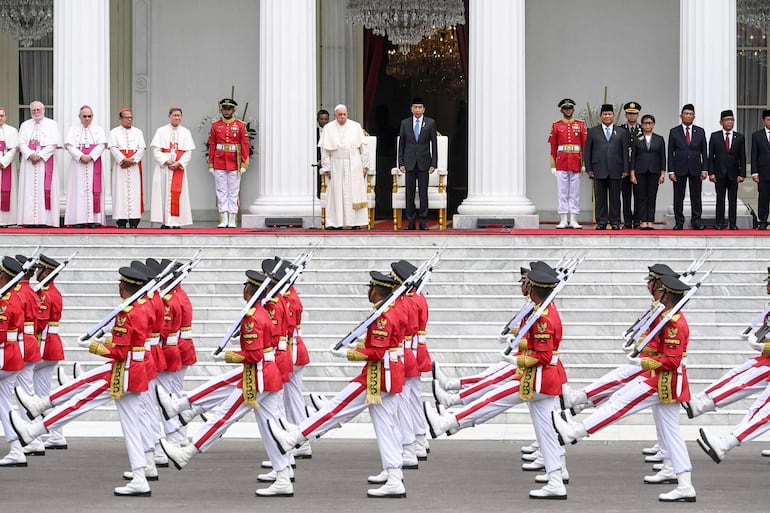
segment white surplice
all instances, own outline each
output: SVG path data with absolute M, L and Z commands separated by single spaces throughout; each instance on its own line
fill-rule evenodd
M 0 153 L 0 171 L 10 166 L 10 185 L 8 201 L 8 210 L 3 210 L 0 206 L 0 226 L 8 226 L 17 224 L 17 195 L 18 197 L 17 184 L 18 164 L 16 158 L 18 154 L 18 132 L 15 127 L 5 124 L 0 127 L 0 139 L 3 143 L 3 149 Z
M 112 176 L 112 216 L 114 220 L 125 219 L 141 219 L 142 207 L 142 187 L 140 169 L 141 159 L 144 154 L 146 147 L 142 131 L 135 127 L 129 129 L 119 126 L 111 130 L 108 145 L 113 159 Z M 128 168 L 121 168 L 120 163 L 127 158 L 124 152 L 133 153 L 131 157 L 138 163 Z
M 158 223 L 168 226 L 183 226 L 192 224 L 192 218 L 188 187 L 188 168 L 195 145 L 190 130 L 181 126 L 174 128 L 169 124 L 158 128 L 151 142 L 152 151 L 155 164 L 153 176 L 151 196 L 151 222 Z M 166 164 L 170 160 L 176 160 L 181 163 L 182 176 L 181 189 L 179 193 L 179 210 L 178 215 L 172 215 L 171 210 L 173 172 L 170 172 Z
M 106 192 L 105 188 L 109 171 L 101 157 L 107 145 L 107 137 L 102 127 L 93 124 L 87 127 L 80 124 L 70 128 L 65 138 L 64 144 L 65 148 L 72 157 L 69 174 L 64 224 L 68 226 L 79 224 L 105 224 L 104 199 Z M 95 196 L 95 167 L 101 163 L 101 192 Z M 93 161 L 85 164 L 79 160 L 86 153 L 92 157 Z
M 61 142 L 58 126 L 54 120 L 44 118 L 37 122 L 32 119 L 25 121 L 19 129 L 19 150 L 22 156 L 18 182 L 17 225 L 45 225 L 58 227 L 60 223 L 59 192 L 58 175 L 55 163 L 55 153 Z M 50 163 L 53 167 L 50 186 L 50 201 L 47 209 L 46 204 L 45 180 L 46 166 Z M 34 165 L 28 158 L 35 153 L 43 159 Z

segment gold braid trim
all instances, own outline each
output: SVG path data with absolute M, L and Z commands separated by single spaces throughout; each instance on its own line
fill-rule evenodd
M 227 363 L 240 363 L 244 361 L 245 359 L 243 356 L 235 352 L 229 351 L 228 350 L 225 354 L 225 359 L 223 360 Z
M 764 347 L 762 353 L 760 354 L 766 355 L 770 355 L 770 342 L 768 341 L 764 341 L 763 343 Z
M 539 363 L 538 359 L 530 356 L 524 355 L 519 355 L 517 358 L 517 367 L 522 368 L 530 368 L 535 366 Z
M 243 365 L 242 382 L 242 392 L 245 404 L 255 409 L 259 407 L 259 405 L 256 399 L 258 393 L 257 382 L 257 371 L 256 364 L 249 363 Z
M 366 404 L 382 404 L 381 392 L 382 370 L 382 366 L 380 361 L 367 361 L 366 376 Z
M 89 352 L 100 356 L 104 356 L 110 353 L 109 349 L 103 344 L 99 342 L 93 341 L 89 346 Z
M 366 361 L 367 357 L 367 355 L 360 352 L 354 349 L 349 349 L 347 352 L 347 359 L 350 361 Z
M 661 367 L 663 365 L 659 362 L 651 358 L 641 358 L 641 368 L 644 370 L 651 370 L 653 371 Z
M 521 373 L 519 393 L 519 398 L 525 401 L 534 399 L 536 373 L 537 369 L 536 367 L 530 367 L 528 368 L 519 368 L 519 372 Z
M 115 360 L 113 366 L 109 384 L 109 396 L 116 400 L 121 398 L 124 390 L 125 370 L 126 362 Z
M 523 339 L 521 340 L 520 341 L 518 347 L 520 352 L 523 352 L 527 350 L 528 343 L 527 340 Z M 511 333 L 512 333 L 515 338 L 516 334 L 512 331 Z
M 353 203 L 352 208 L 355 210 L 366 208 L 368 207 L 368 202 L 355 202 L 357 203 Z
M 673 371 L 665 370 L 658 373 L 658 393 L 660 402 L 664 404 L 670 404 L 676 402 L 674 398 L 672 387 L 673 375 Z

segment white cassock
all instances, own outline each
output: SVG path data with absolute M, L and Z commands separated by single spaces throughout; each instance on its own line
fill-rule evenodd
M 19 150 L 22 156 L 19 176 L 17 225 L 45 225 L 58 227 L 60 223 L 59 193 L 58 174 L 55 169 L 55 153 L 60 144 L 60 136 L 58 126 L 54 120 L 44 118 L 37 122 L 32 119 L 25 121 L 19 129 Z M 35 165 L 28 158 L 35 153 L 43 159 Z
M 141 160 L 144 154 L 146 147 L 142 131 L 135 127 L 129 129 L 119 126 L 111 130 L 108 144 L 113 160 L 112 187 L 112 199 L 113 203 L 112 216 L 114 220 L 123 219 L 139 219 L 143 211 L 142 172 Z M 128 168 L 121 168 L 120 163 L 127 158 L 132 158 L 138 163 Z
M 67 200 L 64 221 L 64 225 L 89 224 L 105 225 L 104 203 L 106 176 L 108 170 L 105 166 L 101 156 L 107 146 L 106 134 L 102 128 L 93 124 L 87 127 L 80 124 L 69 129 L 64 142 L 65 148 L 72 157 L 68 181 Z M 91 155 L 93 161 L 85 164 L 79 160 L 85 154 Z
M 332 227 L 355 226 L 366 226 L 368 222 L 368 207 L 364 169 L 369 167 L 369 156 L 364 133 L 359 123 L 348 119 L 344 125 L 340 125 L 336 120 L 326 124 L 317 145 L 321 148 L 322 172 L 329 173 L 326 180 L 327 187 L 326 225 Z
M 155 164 L 152 184 L 151 201 L 151 222 L 169 226 L 183 226 L 192 224 L 192 219 L 188 188 L 188 168 L 195 145 L 191 134 L 189 130 L 181 126 L 174 128 L 169 124 L 158 128 L 151 142 L 151 146 Z M 166 164 L 170 160 L 175 160 L 181 163 L 181 168 L 170 172 Z
M 0 127 L 0 226 L 8 226 L 17 224 L 17 182 L 16 173 L 18 166 L 16 162 L 16 157 L 18 153 L 18 131 L 10 125 L 5 124 Z

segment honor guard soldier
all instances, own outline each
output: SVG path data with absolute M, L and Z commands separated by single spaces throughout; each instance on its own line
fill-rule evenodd
M 220 222 L 217 227 L 236 227 L 236 220 L 239 209 L 239 192 L 241 175 L 246 172 L 249 163 L 250 145 L 246 124 L 234 116 L 237 105 L 234 99 L 226 98 L 219 101 L 219 106 L 222 117 L 212 124 L 208 141 L 208 165 L 210 173 L 214 176 Z
M 19 340 L 24 327 L 24 316 L 22 300 L 14 290 L 8 290 L 0 299 L 0 416 L 0 422 L 3 427 L 4 436 L 10 447 L 10 452 L 0 460 L 0 467 L 27 467 L 27 461 L 18 437 L 13 430 L 9 418 L 12 408 L 12 401 L 11 392 L 18 375 L 24 367 L 22 351 L 22 344 Z M 0 264 L 0 287 L 3 287 L 19 273 L 23 272 L 20 264 L 13 257 L 5 256 Z
M 559 102 L 558 106 L 561 111 L 563 118 L 553 123 L 549 137 L 551 164 L 551 171 L 557 179 L 558 203 L 558 212 L 560 216 L 560 221 L 556 228 L 583 228 L 576 220 L 579 212 L 580 174 L 583 162 L 583 150 L 585 145 L 587 132 L 584 121 L 573 118 L 575 103 L 573 99 L 565 98 Z
M 623 227 L 627 229 L 630 228 L 639 228 L 640 224 L 639 215 L 637 211 L 635 187 L 630 178 L 630 174 L 621 178 L 621 196 L 623 220 Z M 624 111 L 627 122 L 620 125 L 628 131 L 629 135 L 629 162 L 633 162 L 633 156 L 634 142 L 638 137 L 642 136 L 642 130 L 641 126 L 637 121 L 642 106 L 637 102 L 630 101 L 623 106 Z

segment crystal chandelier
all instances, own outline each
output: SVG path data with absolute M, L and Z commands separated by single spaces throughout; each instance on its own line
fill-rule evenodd
M 767 0 L 737 0 L 736 11 L 737 9 L 737 23 L 749 25 L 761 29 L 766 30 L 770 29 L 770 2 Z
M 458 44 L 454 26 L 439 31 L 427 37 L 411 48 L 408 54 L 403 54 L 394 49 L 388 50 L 388 62 L 386 68 L 386 73 L 396 79 L 403 81 L 412 80 L 415 84 L 417 89 L 426 93 L 437 94 L 448 92 L 455 94 L 464 92 L 465 84 Z
M 51 33 L 53 29 L 53 0 L 0 0 L 0 31 L 8 32 L 19 41 L 20 46 L 29 47 L 36 41 Z
M 404 55 L 408 53 L 410 46 L 416 45 L 419 41 L 443 28 L 465 23 L 463 0 L 348 0 L 347 7 L 346 21 L 371 29 L 374 34 L 387 37 Z

